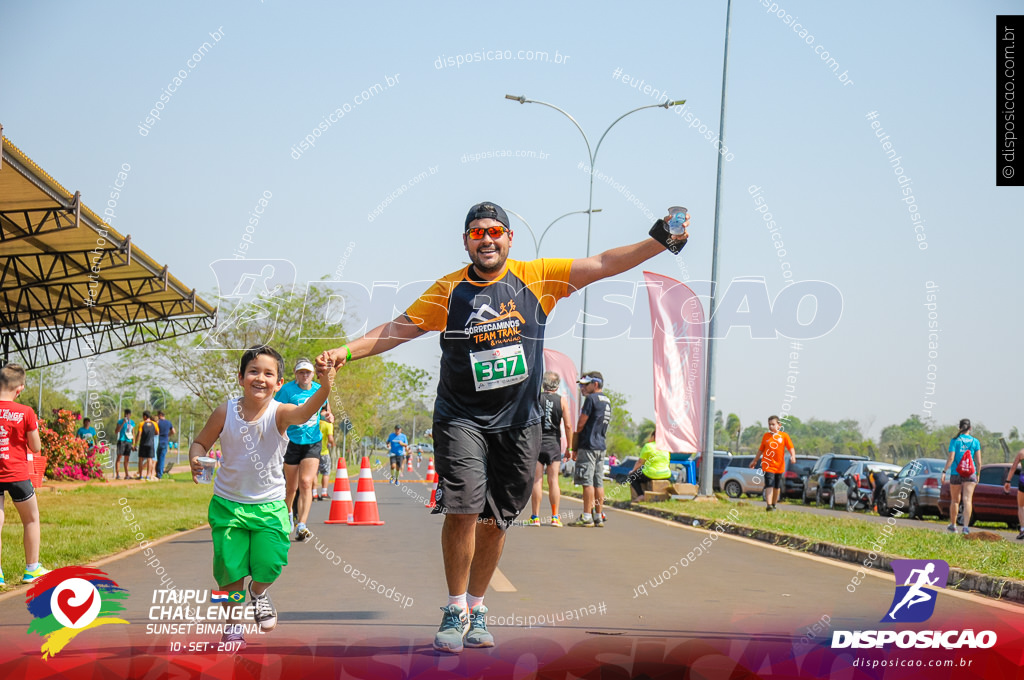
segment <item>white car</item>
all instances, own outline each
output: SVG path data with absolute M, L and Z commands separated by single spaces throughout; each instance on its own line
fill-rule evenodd
M 731 498 L 739 498 L 746 494 L 752 496 L 762 495 L 764 488 L 764 473 L 760 468 L 754 469 L 749 466 L 754 459 L 752 456 L 735 456 L 730 461 L 723 473 L 720 480 L 720 488 Z

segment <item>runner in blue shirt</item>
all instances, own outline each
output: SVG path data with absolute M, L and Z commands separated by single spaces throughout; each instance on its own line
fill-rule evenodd
M 397 485 L 405 453 L 408 449 L 408 441 L 405 435 L 401 431 L 401 427 L 396 425 L 393 432 L 388 436 L 387 442 L 390 452 L 391 476 L 389 483 Z
M 959 435 L 951 440 L 949 452 L 941 482 L 944 483 L 947 471 L 951 471 L 950 482 L 950 523 L 946 530 L 952 533 L 956 533 L 956 523 L 961 497 L 963 502 L 962 534 L 969 534 L 970 519 L 972 514 L 972 504 L 973 494 L 978 481 L 978 471 L 982 465 L 979 441 L 971 435 L 971 420 L 964 418 L 959 423 Z
M 284 458 L 284 468 L 286 484 L 286 506 L 291 509 L 297 494 L 297 505 L 294 517 L 290 513 L 290 517 L 295 522 L 296 540 L 300 542 L 307 540 L 313 534 L 305 527 L 312 501 L 312 490 L 320 463 L 321 441 L 319 410 L 304 423 L 287 427 L 286 433 L 289 441 Z M 301 358 L 295 363 L 294 373 L 295 379 L 282 387 L 274 397 L 279 402 L 301 406 L 320 389 L 320 385 L 313 380 L 313 364 L 307 358 Z
M 117 447 L 115 465 L 115 479 L 120 479 L 120 468 L 123 458 L 124 478 L 129 480 L 129 474 L 128 470 L 132 449 L 133 451 L 134 430 L 136 426 L 135 422 L 131 417 L 131 409 L 124 409 L 124 417 L 118 420 L 116 426 L 116 437 Z

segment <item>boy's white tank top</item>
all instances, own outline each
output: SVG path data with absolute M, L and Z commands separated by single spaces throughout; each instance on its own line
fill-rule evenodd
M 224 426 L 220 434 L 220 439 L 223 455 L 220 468 L 214 482 L 214 494 L 231 501 L 247 504 L 263 503 L 285 499 L 285 480 L 283 474 L 284 454 L 289 440 L 277 430 L 276 413 L 280 403 L 272 399 L 259 421 L 249 423 L 242 418 L 238 398 L 228 400 Z

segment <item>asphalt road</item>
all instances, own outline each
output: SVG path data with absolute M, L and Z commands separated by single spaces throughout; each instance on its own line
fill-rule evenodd
M 279 612 L 280 626 L 270 634 L 248 636 L 249 648 L 236 658 L 212 652 L 220 635 L 184 631 L 159 632 L 161 587 L 155 567 L 141 553 L 127 554 L 100 567 L 130 593 L 124 617 L 131 623 L 85 631 L 59 659 L 96 662 L 125 678 L 144 667 L 165 672 L 186 667 L 225 677 L 300 677 L 304 665 L 326 666 L 347 677 L 529 676 L 527 671 L 546 668 L 585 669 L 617 664 L 626 669 L 624 677 L 684 663 L 711 669 L 745 668 L 764 673 L 764 663 L 779 670 L 836 652 L 828 648 L 831 631 L 876 628 L 894 598 L 894 576 L 880 572 L 858 577 L 854 567 L 748 540 L 611 509 L 605 529 L 512 526 L 499 572 L 486 596 L 497 648 L 468 650 L 456 657 L 437 654 L 430 647 L 446 597 L 439 545 L 441 518 L 424 509 L 429 484 L 387 485 L 378 473 L 376 490 L 383 527 L 325 525 L 329 503 L 314 503 L 310 524 L 316 539 L 292 546 L 286 570 L 270 591 Z M 1018 651 L 1024 642 L 1019 624 L 1024 607 L 944 591 L 928 624 L 999 628 L 1001 636 L 1016 636 Z M 210 529 L 200 529 L 158 544 L 153 553 L 178 589 L 212 590 Z M 22 593 L 0 599 L 0 677 L 14 677 L 38 662 L 40 638 L 24 633 L 30 621 Z M 564 498 L 562 512 L 578 515 L 580 503 Z M 818 677 L 806 666 L 792 677 Z

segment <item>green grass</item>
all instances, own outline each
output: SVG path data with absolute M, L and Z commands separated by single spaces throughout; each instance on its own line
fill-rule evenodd
M 731 503 L 672 501 L 639 505 L 711 520 L 715 519 L 753 528 L 779 532 L 811 540 L 839 544 L 870 551 L 878 547 L 884 554 L 913 559 L 943 559 L 954 567 L 1000 577 L 1024 580 L 1024 547 L 1006 540 L 996 542 L 968 541 L 959 536 L 922 528 L 894 527 L 890 534 L 882 533 L 882 528 L 889 525 L 851 517 L 824 517 L 812 513 L 786 512 L 765 513 L 763 503 L 742 501 Z M 605 481 L 605 499 L 630 500 L 629 486 Z M 578 494 L 583 490 L 564 477 L 560 477 L 561 490 Z
M 75 488 L 56 492 L 42 490 L 37 495 L 41 520 L 41 562 L 48 568 L 85 564 L 99 558 L 137 546 L 136 532 L 140 530 L 146 540 L 152 541 L 166 535 L 200 526 L 205 523 L 212 486 L 193 484 L 188 473 L 170 475 L 172 481 L 152 483 L 140 481 L 128 486 L 114 486 L 100 482 L 83 484 Z M 5 493 L 4 520 L 0 558 L 9 585 L 17 585 L 24 568 L 23 528 L 16 509 Z M 126 514 L 122 509 L 127 506 L 134 516 L 134 521 L 125 521 Z

